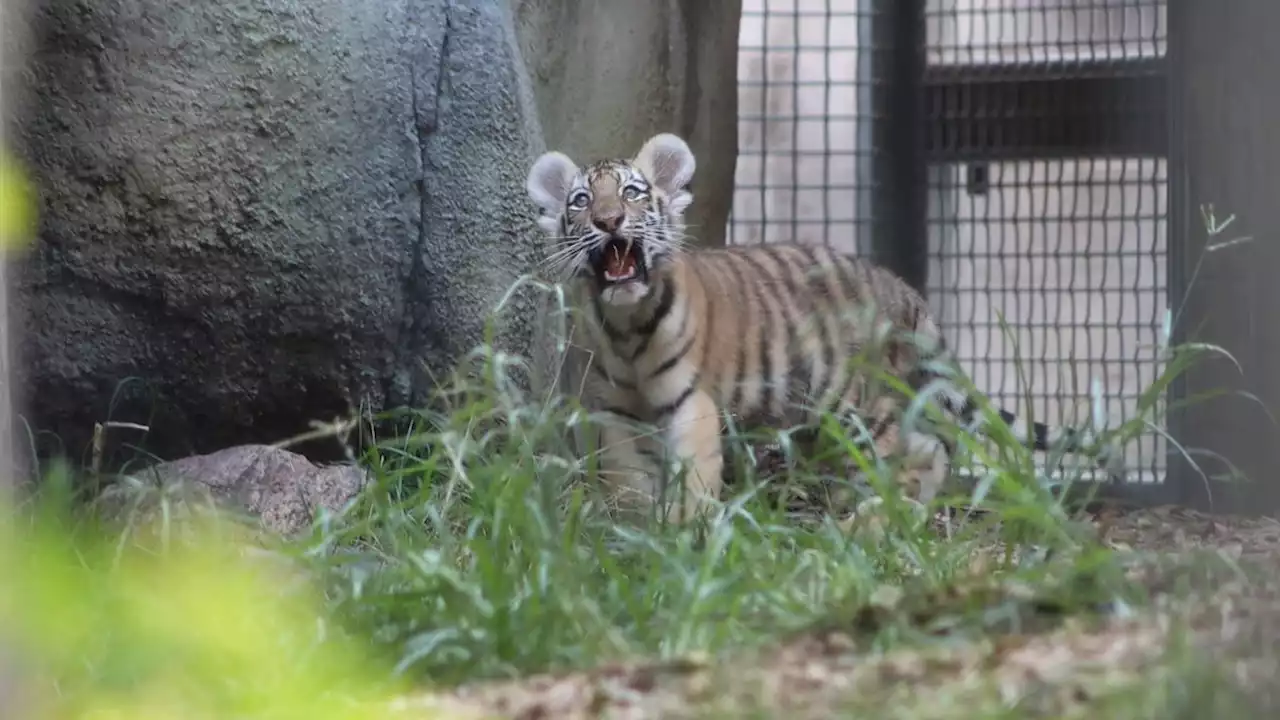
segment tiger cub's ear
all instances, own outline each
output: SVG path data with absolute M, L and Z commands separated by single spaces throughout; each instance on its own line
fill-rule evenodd
M 526 183 L 526 189 L 531 200 L 544 212 L 537 222 L 548 232 L 554 232 L 558 224 L 558 216 L 564 211 L 569 191 L 578 172 L 576 164 L 565 154 L 554 151 L 549 151 L 540 156 L 531 167 Z
M 686 142 L 675 134 L 663 133 L 650 138 L 639 151 L 633 161 L 636 167 L 641 170 L 652 184 L 659 188 L 668 196 L 671 213 L 680 215 L 694 199 L 687 189 L 696 169 L 695 157 Z

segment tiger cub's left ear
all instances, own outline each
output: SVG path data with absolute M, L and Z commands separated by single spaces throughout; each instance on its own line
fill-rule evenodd
M 686 189 L 696 170 L 695 157 L 686 142 L 675 134 L 663 133 L 650 138 L 642 147 L 632 162 L 641 170 L 652 184 L 660 189 L 668 196 L 671 212 L 677 215 L 682 214 L 692 201 L 694 196 Z

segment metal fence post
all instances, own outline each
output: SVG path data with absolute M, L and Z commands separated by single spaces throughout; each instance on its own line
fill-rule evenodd
M 872 255 L 877 262 L 892 270 L 921 292 L 925 291 L 928 269 L 928 178 L 923 85 L 926 60 L 925 0 L 864 0 L 871 8 L 861 21 L 870 24 L 869 32 L 862 35 L 871 40 L 869 51 L 864 49 L 863 60 L 870 60 L 870 81 L 871 146 L 862 148 L 871 159 L 869 200 Z
M 1130 419 L 1142 394 L 1161 373 L 1161 340 L 1167 291 L 1166 262 L 1166 4 L 1183 0 L 1076 0 L 1050 3 L 926 0 L 743 0 L 740 161 L 733 217 L 735 243 L 795 240 L 871 256 L 926 292 L 959 362 L 995 401 L 1021 409 L 1028 396 L 1038 420 L 1074 423 L 1088 413 L 1094 377 L 1102 381 L 1109 423 Z M 1143 500 L 1164 498 L 1173 488 L 1163 484 L 1165 435 L 1152 430 L 1126 449 L 1126 464 Z
M 1180 489 L 1181 504 L 1222 512 L 1273 513 L 1280 507 L 1280 484 L 1274 476 L 1280 462 L 1280 377 L 1275 368 L 1280 350 L 1280 327 L 1274 319 L 1280 306 L 1280 237 L 1280 210 L 1276 202 L 1277 170 L 1280 166 L 1280 143 L 1275 136 L 1275 119 L 1280 113 L 1280 95 L 1270 90 L 1280 54 L 1273 32 L 1280 23 L 1280 5 L 1271 0 L 1234 0 L 1230 4 L 1171 0 L 1168 7 L 1175 110 L 1173 143 L 1178 155 L 1170 170 L 1174 252 L 1171 257 L 1175 342 L 1211 343 L 1228 351 L 1239 365 L 1223 358 L 1205 359 L 1185 375 L 1181 384 L 1185 399 L 1216 393 L 1216 397 L 1195 401 L 1170 413 L 1170 430 L 1199 466 L 1198 471 L 1176 450 L 1169 456 L 1169 477 Z M 1218 225 L 1235 216 L 1227 231 L 1212 235 L 1201 212 L 1210 204 Z M 1247 481 L 1224 479 L 1234 466 Z

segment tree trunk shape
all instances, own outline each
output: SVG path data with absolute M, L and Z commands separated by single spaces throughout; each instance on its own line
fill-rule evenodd
M 660 132 L 673 132 L 687 139 L 699 163 L 691 188 L 696 199 L 688 214 L 689 233 L 704 247 L 723 246 L 732 201 L 737 153 L 737 52 L 742 0 L 514 0 L 520 42 L 529 65 L 547 148 L 563 151 L 579 163 L 607 157 L 631 157 L 646 139 Z
M 25 327 L 19 354 L 32 425 L 52 435 L 72 458 L 82 458 L 95 422 L 111 419 L 147 424 L 149 436 L 123 438 L 161 456 L 207 452 L 238 442 L 273 442 L 359 408 L 423 403 L 433 384 L 481 341 L 484 321 L 496 302 L 541 252 L 523 188 L 527 167 L 544 147 L 510 9 L 504 0 L 209 0 L 201 2 L 51 0 L 37 11 L 29 76 L 33 93 L 11 141 L 30 166 L 42 196 L 40 244 L 24 267 L 18 297 Z M 508 315 L 514 352 L 522 352 L 532 312 L 527 298 Z M 314 458 L 337 444 L 305 448 Z
M 690 188 L 696 198 L 687 215 L 688 232 L 701 247 L 724 246 L 726 226 L 732 202 L 737 153 L 737 52 L 742 0 L 513 0 L 519 40 L 531 78 L 546 147 L 566 153 L 580 164 L 607 157 L 631 157 L 652 134 L 671 131 L 684 137 L 696 155 L 698 167 Z M 554 371 L 547 379 L 571 394 L 581 387 L 590 354 L 572 343 L 564 356 L 555 358 Z M 576 437 L 580 449 L 586 449 L 585 438 Z

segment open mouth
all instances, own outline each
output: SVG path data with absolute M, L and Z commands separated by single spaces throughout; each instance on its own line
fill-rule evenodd
M 605 245 L 599 253 L 596 264 L 598 276 L 602 285 L 615 285 L 643 279 L 647 272 L 637 244 L 612 237 Z

